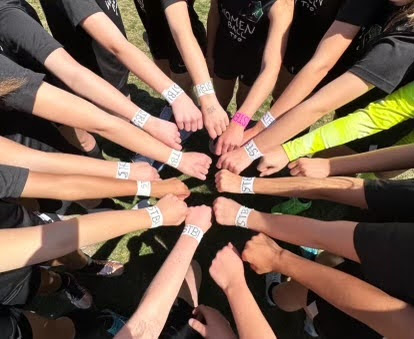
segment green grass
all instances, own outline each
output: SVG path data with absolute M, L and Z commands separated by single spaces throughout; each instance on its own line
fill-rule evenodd
M 99 258 L 111 258 L 125 263 L 126 271 L 122 277 L 109 280 L 99 279 L 87 279 L 82 281 L 94 294 L 96 305 L 100 308 L 109 308 L 127 316 L 135 310 L 143 293 L 169 252 L 181 232 L 181 228 L 164 228 L 162 229 L 134 233 L 87 249 L 88 252 Z M 195 256 L 202 266 L 204 277 L 200 293 L 200 302 L 218 308 L 234 325 L 229 307 L 225 297 L 208 275 L 208 268 L 217 251 L 229 242 L 233 242 L 238 249 L 242 251 L 245 241 L 252 236 L 253 232 L 231 228 L 224 228 L 215 224 L 205 237 Z M 304 338 L 302 321 L 303 313 L 287 314 L 268 307 L 264 301 L 264 278 L 256 275 L 246 266 L 246 275 L 250 287 L 266 317 L 280 338 Z M 142 37 L 144 30 L 136 11 L 132 0 L 118 0 L 129 40 L 149 55 L 149 50 Z M 214 167 L 205 183 L 191 178 L 181 177 L 192 190 L 192 195 L 187 201 L 190 206 L 201 204 L 211 205 L 218 194 L 214 186 Z M 159 113 L 164 103 L 157 94 L 132 74 L 129 79 L 133 94 L 132 99 L 140 105 L 153 113 Z M 311 210 L 305 213 L 306 216 L 328 220 L 333 220 L 346 217 L 354 218 L 359 214 L 357 210 L 337 204 L 319 201 L 315 201 Z M 269 211 L 272 206 L 282 200 L 273 197 L 249 196 L 234 196 L 228 195 L 246 205 L 262 211 Z M 42 313 L 60 314 L 69 307 L 64 299 L 51 298 L 38 300 L 36 304 Z M 208 153 L 207 145 L 208 139 L 206 133 L 196 133 L 188 143 L 187 150 L 195 150 Z M 102 145 L 109 156 L 116 158 L 128 156 L 127 152 L 107 142 Z M 197 0 L 196 8 L 201 18 L 205 23 L 209 7 L 209 0 Z M 47 28 L 41 8 L 37 0 L 28 1 L 35 7 Z M 161 173 L 164 178 L 181 175 L 177 172 L 169 169 Z M 126 200 L 118 202 L 126 208 L 131 207 L 131 201 Z M 261 112 L 268 109 L 269 99 L 262 108 Z M 234 109 L 234 101 L 231 108 Z

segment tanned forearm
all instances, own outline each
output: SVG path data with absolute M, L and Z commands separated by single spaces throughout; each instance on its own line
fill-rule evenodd
M 56 223 L 33 227 L 16 229 L 4 229 L 0 230 L 0 247 L 7 256 L 2 256 L 3 260 L 0 259 L 0 272 L 3 272 L 47 261 L 65 255 L 82 247 L 117 237 L 121 235 L 141 229 L 145 229 L 151 227 L 151 220 L 147 211 L 143 210 L 139 211 L 127 211 L 107 212 L 88 215 Z
M 196 240 L 187 236 L 181 236 L 161 268 L 148 288 L 137 310 L 124 327 L 115 338 L 119 339 L 128 338 L 154 339 L 158 338 L 164 326 L 171 308 L 177 296 L 191 262 L 193 256 L 198 244 Z
M 362 179 L 347 177 L 332 177 L 323 179 L 299 177 L 290 177 L 286 178 L 273 178 L 269 179 L 263 178 L 256 178 L 254 182 L 254 193 L 261 194 L 288 197 L 297 197 L 301 198 L 327 200 L 336 202 L 361 208 L 368 208 L 365 196 L 364 183 Z
M 254 298 L 247 285 L 244 280 L 242 284 L 232 287 L 225 291 L 227 297 L 230 304 L 237 327 L 240 339 L 249 339 L 262 338 L 271 339 L 276 337 L 272 329 L 263 315 Z
M 412 168 L 414 167 L 414 145 L 403 145 L 359 154 L 340 157 L 336 157 L 329 159 L 330 171 L 330 175 L 340 175 L 370 172 L 396 170 L 400 170 Z
M 326 222 L 302 217 L 282 215 L 275 215 L 254 211 L 253 210 L 248 219 L 249 229 L 266 234 L 271 237 L 280 240 L 293 244 L 307 246 L 314 248 L 323 249 L 354 261 L 359 262 L 358 256 L 353 245 L 353 238 L 354 230 L 357 224 L 356 222 L 340 221 Z
M 352 276 L 332 268 L 315 263 L 299 257 L 289 252 L 282 252 L 281 256 L 282 268 L 282 273 L 291 277 L 296 281 L 310 289 L 335 307 L 369 326 L 386 338 L 407 339 L 412 337 L 412 324 L 414 320 L 414 308 L 410 305 L 402 301 L 392 297 L 379 289 Z M 319 279 L 314 279 L 316 275 Z

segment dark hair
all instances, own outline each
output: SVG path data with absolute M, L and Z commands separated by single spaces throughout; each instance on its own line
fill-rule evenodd
M 26 80 L 24 79 L 20 79 L 12 78 L 10 79 L 5 80 L 1 82 L 0 83 L 0 98 L 1 98 L 15 91 L 25 84 Z
M 385 31 L 388 32 L 397 28 L 397 26 L 403 26 L 405 30 L 406 29 L 412 29 L 414 26 L 414 1 L 411 2 L 411 3 L 401 7 L 390 19 L 385 28 Z

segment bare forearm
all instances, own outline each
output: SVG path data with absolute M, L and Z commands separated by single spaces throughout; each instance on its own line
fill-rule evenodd
M 181 236 L 149 287 L 148 288 L 137 310 L 120 333 L 115 338 L 128 338 L 132 337 L 154 339 L 159 336 L 166 321 L 171 308 L 177 296 L 191 262 L 193 256 L 198 244 L 196 240 L 186 236 Z M 143 329 L 145 329 L 145 333 L 142 333 Z
M 269 338 L 276 338 L 276 337 L 257 304 L 246 283 L 242 284 L 231 288 L 225 292 L 231 307 L 232 311 L 237 327 L 240 339 Z
M 128 211 L 108 212 L 88 215 L 66 221 L 58 222 L 41 226 L 19 229 L 8 229 L 0 230 L 1 236 L 1 246 L 3 252 L 8 254 L 7 259 L 2 260 L 0 264 L 0 271 L 2 272 L 19 268 L 47 261 L 62 256 L 82 247 L 93 244 L 141 229 L 149 228 L 151 224 L 151 220 L 148 213 L 144 210 L 140 211 Z
M 411 338 L 412 323 L 414 319 L 414 311 L 413 307 L 402 301 L 392 297 L 377 288 L 349 275 L 329 267 L 324 266 L 307 260 L 290 253 L 282 252 L 283 273 L 305 286 L 342 311 L 364 323 L 382 335 L 389 338 Z M 314 279 L 316 273 L 319 279 Z
M 414 167 L 414 145 L 403 145 L 370 152 L 347 156 L 331 158 L 329 161 L 330 167 L 330 175 L 350 174 L 379 171 L 396 170 L 406 169 Z
M 286 178 L 274 178 L 270 179 L 256 178 L 254 182 L 254 193 L 261 194 L 288 197 L 296 197 L 310 199 L 316 199 L 327 200 L 345 204 L 362 208 L 367 208 L 367 203 L 365 198 L 364 183 L 362 179 L 346 177 L 335 177 L 320 179 L 314 178 L 292 177 Z
M 249 228 L 255 231 L 263 233 L 273 238 L 297 245 L 302 245 L 325 250 L 358 262 L 360 262 L 353 245 L 353 238 L 354 230 L 357 224 L 354 222 L 342 221 L 326 222 L 302 217 L 282 215 L 274 215 L 253 211 L 249 217 L 248 222 Z

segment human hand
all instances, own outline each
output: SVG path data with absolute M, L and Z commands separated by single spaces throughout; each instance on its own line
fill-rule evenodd
M 303 158 L 291 163 L 288 165 L 290 172 L 292 176 L 300 176 L 316 178 L 325 178 L 330 176 L 331 172 L 330 159 L 314 158 L 315 159 Z
M 240 125 L 232 121 L 227 129 L 219 138 L 216 148 L 216 155 L 221 155 L 234 150 L 242 145 L 243 138 L 244 132 L 244 128 Z
M 218 286 L 226 293 L 231 289 L 236 289 L 246 283 L 244 275 L 244 270 L 243 263 L 241 259 L 240 255 L 235 247 L 230 243 L 229 244 L 219 251 L 218 251 L 214 260 L 213 260 L 209 270 L 211 276 Z
M 275 151 L 268 153 L 264 154 L 257 168 L 260 173 L 260 177 L 268 176 L 278 172 L 284 168 L 290 162 L 282 146 L 278 146 Z
M 245 149 L 242 147 L 230 152 L 226 153 L 221 156 L 218 161 L 216 165 L 218 169 L 226 169 L 236 174 L 239 174 L 250 165 L 252 161 L 249 157 Z
M 181 143 L 181 139 L 180 134 L 177 127 L 174 123 L 161 119 L 153 117 L 150 117 L 146 124 L 144 126 L 144 130 L 158 140 L 162 142 L 172 148 L 178 150 L 182 149 Z
M 212 224 L 212 211 L 211 207 L 210 207 L 203 205 L 201 206 L 191 207 L 188 209 L 188 213 L 186 219 L 185 218 L 185 223 L 197 226 L 202 229 L 205 234 L 210 228 Z
M 251 240 L 246 243 L 244 250 L 242 254 L 242 259 L 250 264 L 251 268 L 258 274 L 263 274 L 273 272 L 283 273 L 282 269 L 281 260 L 281 255 L 284 250 L 272 239 L 267 236 L 263 234 L 258 234 L 260 235 L 253 236 Z
M 182 154 L 183 156 L 180 165 L 178 166 L 178 170 L 185 174 L 199 179 L 204 181 L 205 180 L 212 162 L 211 158 L 206 155 L 201 153 L 191 152 L 187 152 Z
M 220 197 L 215 200 L 213 204 L 213 208 L 216 220 L 220 225 L 230 226 L 234 226 L 237 214 L 241 206 L 241 205 L 234 200 L 222 197 Z
M 236 336 L 231 328 L 229 323 L 219 311 L 210 307 L 202 305 L 200 305 L 193 311 L 194 318 L 190 319 L 189 325 L 204 338 L 209 339 L 236 339 Z M 204 325 L 200 320 L 196 318 L 201 318 L 205 323 Z
M 183 93 L 174 101 L 171 105 L 177 126 L 181 130 L 185 129 L 188 133 L 189 131 L 195 132 L 203 128 L 203 118 L 201 112 L 187 94 Z
M 190 191 L 186 185 L 182 181 L 177 178 L 170 178 L 172 179 L 163 180 L 152 184 L 152 192 L 154 197 L 159 198 L 166 196 L 168 194 L 173 194 L 179 198 L 179 199 L 184 200 L 190 196 Z
M 222 170 L 218 172 L 217 172 L 215 176 L 215 181 L 218 192 L 240 193 L 241 187 L 242 177 L 231 172 L 227 170 Z
M 158 202 L 156 205 L 160 210 L 162 214 L 163 218 L 163 226 L 178 226 L 182 224 L 186 217 L 188 209 L 187 205 L 184 201 L 179 199 L 176 195 L 168 194 L 160 200 Z
M 160 178 L 159 174 L 156 169 L 149 164 L 145 162 L 138 162 L 134 163 L 131 163 L 131 169 L 130 173 L 129 180 L 133 180 L 138 181 L 138 180 L 145 181 L 155 181 L 160 180 Z
M 203 112 L 204 125 L 207 130 L 209 134 L 210 138 L 215 139 L 222 134 L 226 130 L 229 123 L 229 119 L 227 114 L 221 106 L 218 101 L 215 95 L 207 95 L 200 98 L 201 106 L 202 114 Z

